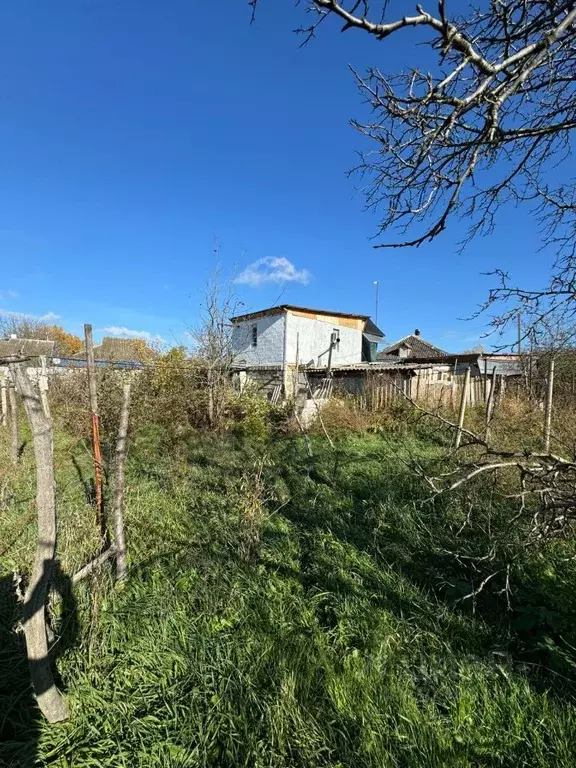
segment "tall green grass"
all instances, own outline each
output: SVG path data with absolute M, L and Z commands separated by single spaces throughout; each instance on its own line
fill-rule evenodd
M 5 605 L 3 637 L 1 688 L 16 680 L 20 699 L 5 696 L 4 743 L 0 745 L 0 763 L 7 766 L 52 766 L 81 768 L 113 766 L 291 768 L 317 767 L 572 766 L 576 764 L 573 657 L 575 605 L 566 598 L 576 585 L 570 543 L 554 545 L 543 555 L 528 554 L 517 566 L 513 608 L 509 611 L 499 583 L 475 600 L 461 600 L 480 576 L 450 554 L 457 544 L 468 552 L 483 550 L 485 521 L 457 536 L 466 511 L 456 502 L 421 506 L 425 490 L 397 458 L 433 450 L 429 445 L 405 437 L 392 446 L 378 437 L 342 438 L 334 452 L 318 437 L 312 462 L 298 439 L 286 438 L 254 447 L 234 440 L 195 436 L 169 454 L 160 435 L 149 432 L 132 441 L 126 494 L 130 573 L 124 588 L 116 588 L 105 574 L 68 595 L 56 620 L 60 637 L 57 664 L 72 710 L 71 722 L 56 726 L 41 724 L 31 703 L 20 641 L 9 629 L 17 621 L 18 607 Z M 84 536 L 63 523 L 70 567 L 90 547 Z M 492 526 L 506 528 L 506 512 L 487 488 L 479 490 Z M 63 520 L 75 522 L 72 512 L 82 500 L 66 496 L 61 501 Z M 252 467 L 263 466 L 263 487 L 251 485 Z M 69 456 L 59 465 L 60 478 L 70 477 Z M 246 536 L 259 539 L 257 549 L 243 547 Z

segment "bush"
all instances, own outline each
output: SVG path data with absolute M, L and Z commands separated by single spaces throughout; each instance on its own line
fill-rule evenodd
M 230 398 L 226 412 L 228 427 L 234 434 L 262 443 L 270 437 L 272 428 L 271 417 L 273 409 L 269 402 L 252 387 L 246 387 L 242 394 L 234 395 Z

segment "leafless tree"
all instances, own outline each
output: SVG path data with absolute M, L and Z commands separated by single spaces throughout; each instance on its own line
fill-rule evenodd
M 230 318 L 235 315 L 238 304 L 230 282 L 223 282 L 219 269 L 217 266 L 204 291 L 199 325 L 193 333 L 195 344 L 195 356 L 201 364 L 201 368 L 206 378 L 207 417 L 211 429 L 220 426 L 230 385 L 230 377 L 234 354 L 232 346 L 232 335 L 233 327 Z
M 362 156 L 356 170 L 365 176 L 367 206 L 381 213 L 376 248 L 417 246 L 438 236 L 455 216 L 464 218 L 469 224 L 466 240 L 492 230 L 501 207 L 507 203 L 528 203 L 541 224 L 542 243 L 555 249 L 550 283 L 545 289 L 529 290 L 513 284 L 505 272 L 496 270 L 498 280 L 485 305 L 507 302 L 492 324 L 501 331 L 516 318 L 518 304 L 531 310 L 533 322 L 558 309 L 576 315 L 576 194 L 572 180 L 563 180 L 557 166 L 570 157 L 572 131 L 576 126 L 576 7 L 572 0 L 494 0 L 477 4 L 443 0 L 418 4 L 411 15 L 394 14 L 395 3 L 384 0 L 307 0 L 305 7 L 312 21 L 298 30 L 308 42 L 329 19 L 340 22 L 342 31 L 360 31 L 385 43 L 393 35 L 412 35 L 415 44 L 425 39 L 436 61 L 428 72 L 417 65 L 418 49 L 414 46 L 414 66 L 396 74 L 373 68 L 364 73 L 353 72 L 359 88 L 371 110 L 371 119 L 352 123 L 372 144 Z M 249 2 L 254 10 L 258 0 Z
M 14 335 L 20 338 L 38 338 L 43 325 L 38 319 L 22 313 L 8 312 L 0 312 L 0 338 L 7 338 Z

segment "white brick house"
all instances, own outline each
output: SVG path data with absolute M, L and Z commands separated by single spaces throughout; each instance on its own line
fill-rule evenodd
M 368 316 L 306 308 L 292 305 L 281 305 L 232 318 L 233 326 L 232 343 L 236 364 L 248 366 L 277 366 L 285 370 L 296 365 L 318 367 L 327 366 L 332 346 L 331 366 L 341 366 L 376 360 L 377 344 L 383 339 L 383 335 Z

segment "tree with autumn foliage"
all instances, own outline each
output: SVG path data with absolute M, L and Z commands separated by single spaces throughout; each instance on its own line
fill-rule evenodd
M 62 357 L 72 357 L 82 352 L 83 344 L 81 338 L 65 330 L 62 326 L 45 324 L 33 317 L 23 314 L 7 313 L 0 316 L 0 336 L 9 337 L 13 335 L 18 338 L 51 340 L 55 342 L 55 348 L 54 355 Z
M 83 351 L 83 343 L 80 337 L 66 331 L 63 327 L 54 325 L 48 325 L 39 327 L 37 338 L 44 338 L 55 342 L 55 355 L 61 357 L 72 357 L 77 355 Z

